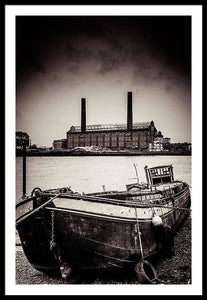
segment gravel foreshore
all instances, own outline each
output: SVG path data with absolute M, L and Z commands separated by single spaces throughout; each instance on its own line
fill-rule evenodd
M 135 274 L 124 272 L 111 272 L 107 274 L 107 272 L 93 272 L 84 274 L 84 271 L 79 274 L 74 274 L 74 277 L 72 276 L 70 281 L 65 282 L 60 276 L 50 276 L 33 268 L 30 264 L 25 256 L 21 246 L 16 246 L 16 284 L 81 284 L 139 284 Z M 161 284 L 191 284 L 191 218 L 189 215 L 176 233 L 174 239 L 174 254 L 170 257 L 163 257 L 156 260 L 153 264 Z

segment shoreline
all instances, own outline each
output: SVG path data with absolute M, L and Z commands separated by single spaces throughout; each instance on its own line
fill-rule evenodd
M 132 152 L 105 152 L 84 152 L 78 151 L 80 152 L 62 151 L 45 151 L 31 152 L 27 151 L 25 156 L 158 156 L 191 156 L 191 152 L 189 151 L 156 151 L 152 152 L 152 151 Z M 22 151 L 16 151 L 16 157 L 24 156 Z

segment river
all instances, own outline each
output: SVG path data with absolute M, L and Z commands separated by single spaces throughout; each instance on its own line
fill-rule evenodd
M 174 171 L 174 179 L 184 181 L 191 185 L 191 156 L 155 156 L 150 156 L 87 156 L 73 157 L 69 156 L 51 157 L 26 157 L 26 192 L 29 196 L 34 187 L 40 187 L 42 190 L 47 189 L 61 187 L 68 187 L 70 186 L 73 191 L 86 193 L 90 192 L 103 191 L 103 184 L 106 190 L 125 190 L 125 184 L 137 182 L 134 164 L 136 164 L 139 178 L 139 182 L 146 182 L 144 167 L 147 165 L 149 167 L 172 164 Z M 18 202 L 22 195 L 22 157 L 16 157 L 16 201 Z

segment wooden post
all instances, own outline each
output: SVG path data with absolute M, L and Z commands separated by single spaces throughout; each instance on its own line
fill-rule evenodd
M 147 182 L 148 185 L 152 184 L 151 183 L 149 180 L 148 168 L 146 165 L 144 168 L 145 170 Z
M 26 195 L 26 143 L 23 143 L 23 197 L 27 196 Z
M 170 169 L 171 171 L 171 182 L 175 181 L 174 180 L 173 169 L 172 164 Z

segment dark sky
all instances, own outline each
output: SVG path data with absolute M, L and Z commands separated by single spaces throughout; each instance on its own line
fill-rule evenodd
M 191 18 L 175 16 L 171 17 L 126 16 L 102 17 L 97 16 L 85 17 L 80 16 L 66 17 L 59 16 L 55 17 L 44 16 L 46 17 L 16 17 L 16 55 L 17 87 L 17 129 L 26 131 L 36 143 L 48 143 L 54 139 L 63 138 L 70 125 L 79 125 L 80 119 L 79 113 L 80 97 L 86 97 L 88 107 L 87 112 L 88 124 L 111 123 L 125 123 L 125 103 L 127 91 L 132 90 L 134 107 L 134 121 L 149 121 L 154 120 L 156 127 L 175 141 L 190 141 L 190 112 L 191 56 Z M 52 129 L 53 118 L 49 117 L 47 122 L 41 124 L 41 128 L 45 128 L 45 132 L 40 139 L 38 126 L 32 125 L 24 116 L 34 112 L 41 117 L 44 112 L 48 111 L 49 107 L 51 116 L 56 109 L 56 119 L 58 110 L 61 117 L 60 127 Z M 110 104 L 113 109 L 117 109 L 116 118 L 110 114 L 111 110 L 106 111 Z M 71 110 L 70 103 L 74 109 L 74 116 L 64 115 L 64 111 Z M 159 113 L 171 119 L 167 125 L 166 118 L 160 119 Z M 181 110 L 185 115 L 177 114 L 176 110 Z M 178 125 L 174 126 L 175 117 L 177 117 Z M 100 109 L 102 114 L 97 115 Z
M 126 54 L 129 47 L 132 51 L 127 58 L 132 60 L 135 64 L 139 64 L 143 53 L 147 47 L 149 52 L 159 60 L 163 60 L 167 66 L 176 68 L 189 78 L 190 74 L 190 63 L 191 57 L 190 46 L 191 40 L 190 21 L 190 17 L 137 17 L 80 17 L 17 17 L 16 37 L 17 47 L 17 79 L 21 79 L 23 75 L 29 76 L 38 71 L 46 72 L 44 62 L 47 58 L 49 52 L 55 52 L 56 44 L 65 38 L 65 50 L 69 60 L 83 60 L 94 53 L 90 48 L 90 43 L 82 49 L 76 52 L 76 41 L 81 35 L 84 40 L 90 38 L 101 39 L 109 44 L 112 51 L 118 51 L 118 53 Z M 106 66 L 102 69 L 112 68 L 117 64 L 122 63 L 123 57 L 115 59 L 107 57 Z

